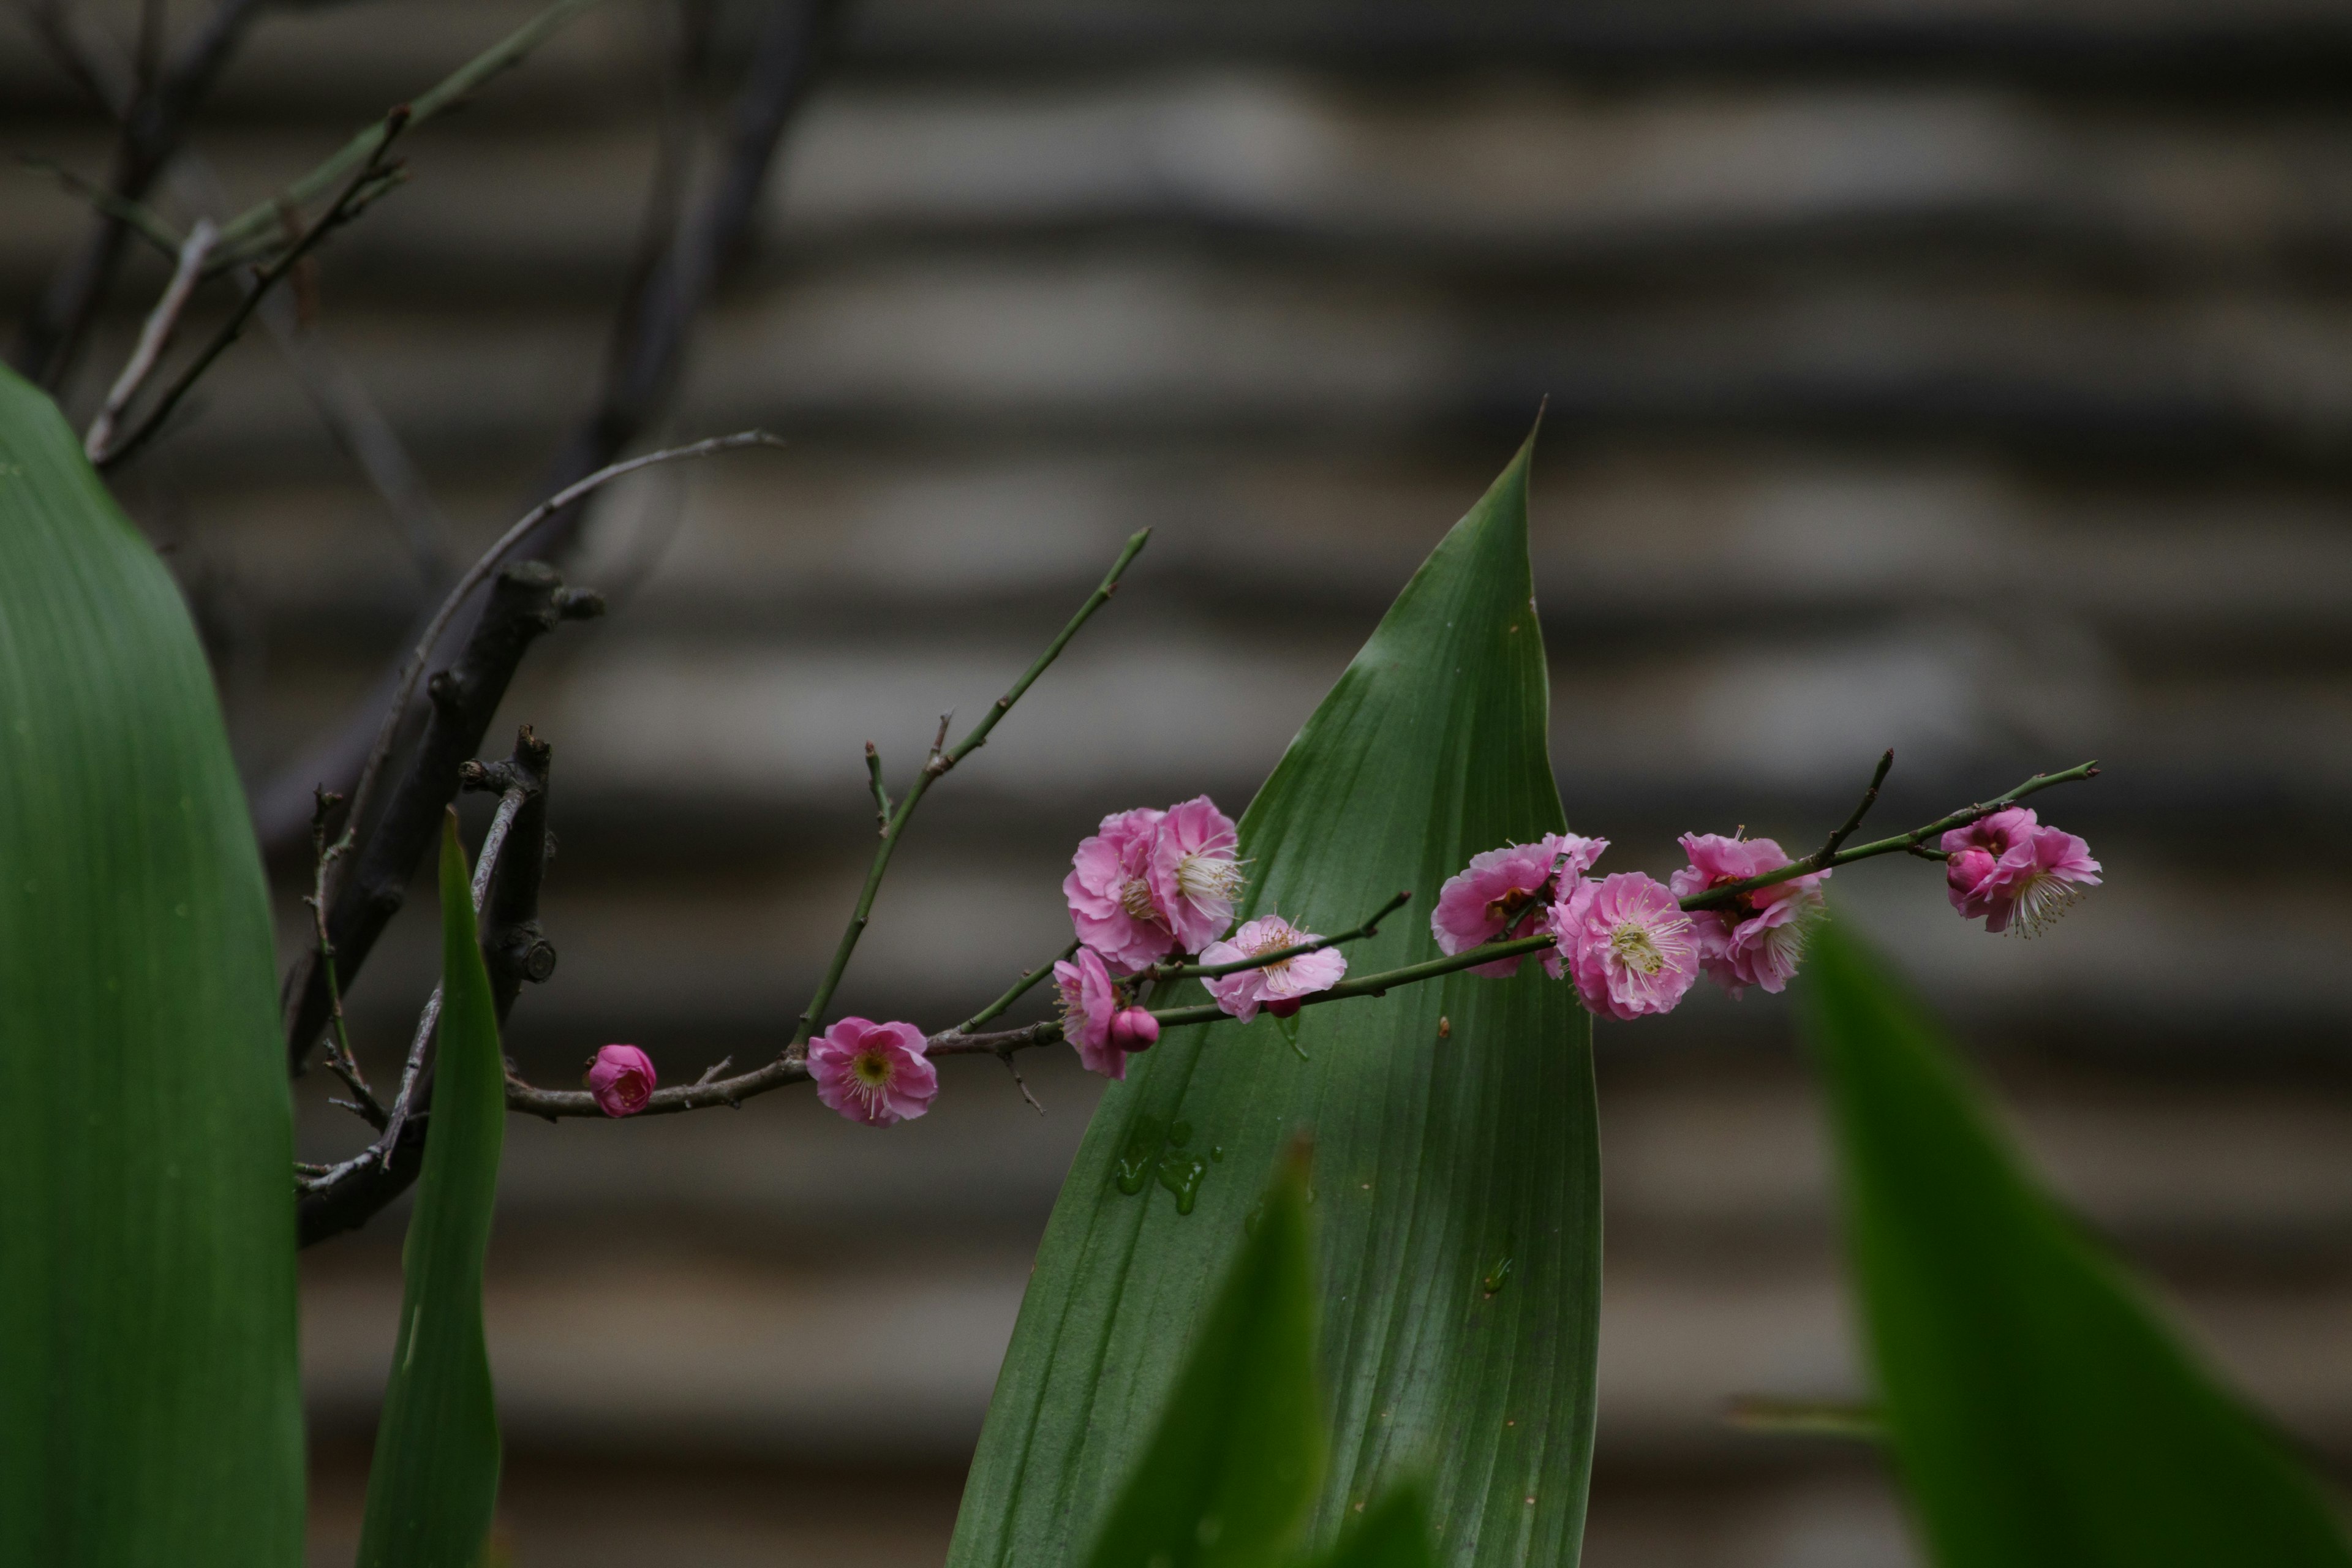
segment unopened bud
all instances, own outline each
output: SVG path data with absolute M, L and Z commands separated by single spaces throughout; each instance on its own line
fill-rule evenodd
M 585 1082 L 601 1110 L 609 1117 L 625 1117 L 642 1111 L 650 1099 L 657 1079 L 654 1066 L 645 1053 L 634 1045 L 615 1044 L 602 1047 L 592 1062 Z
M 1160 1038 L 1160 1026 L 1151 1013 L 1142 1007 L 1129 1007 L 1114 1016 L 1110 1030 L 1112 1042 L 1122 1050 L 1132 1052 L 1149 1049 Z
M 1294 1016 L 1303 1004 L 1298 998 L 1269 999 L 1265 1005 L 1265 1010 L 1273 1016 L 1285 1018 Z

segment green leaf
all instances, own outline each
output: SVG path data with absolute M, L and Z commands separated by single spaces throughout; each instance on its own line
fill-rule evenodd
M 1431 1544 L 1425 1496 L 1417 1483 L 1393 1489 L 1364 1516 L 1361 1523 L 1345 1533 L 1335 1550 L 1320 1563 L 1319 1568 L 1437 1568 L 1438 1559 Z
M 439 870 L 444 943 L 443 989 L 429 1136 L 404 1254 L 404 1287 L 401 1322 L 373 1462 L 358 1561 L 362 1568 L 466 1568 L 481 1558 L 491 1521 L 500 1467 L 500 1446 L 482 1317 L 483 1264 L 491 1226 L 505 1116 L 502 1059 L 490 988 L 478 945 L 466 861 L 452 812 L 445 827 Z
M 8 1079 L 0 1121 L 0 1563 L 67 1564 L 292 1564 L 301 1553 L 303 1468 L 297 1362 L 290 1111 L 277 1031 L 270 917 L 261 866 L 201 647 L 174 584 L 84 461 L 79 445 L 47 397 L 0 368 L 0 1041 Z
M 1327 1545 L 1388 1475 L 1409 1469 L 1430 1477 L 1433 1520 L 1450 1564 L 1571 1563 L 1578 1554 L 1590 1463 L 1601 1237 L 1589 1020 L 1568 988 L 1530 967 L 1516 979 L 1452 978 L 1299 1013 L 1297 1053 L 1270 1021 L 1171 1030 L 1104 1098 L 1055 1209 L 990 1411 L 950 1551 L 954 1568 L 1047 1568 L 1075 1560 L 1133 1464 L 1256 1197 L 1255 1178 L 1302 1132 L 1314 1138 L 1325 1383 L 1334 1401 L 1334 1458 L 1310 1519 L 1309 1541 Z M 1252 906 L 1327 931 L 1355 924 L 1401 888 L 1416 900 L 1348 954 L 1359 973 L 1436 955 L 1426 918 L 1438 887 L 1476 852 L 1563 826 L 1546 749 L 1547 677 L 1526 552 L 1526 449 L 1441 543 L 1299 736 L 1242 822 L 1244 851 L 1254 859 Z
M 2131 1275 L 2036 1186 L 2000 1134 L 1977 1090 L 1924 1016 L 1856 942 L 1832 927 L 1815 943 L 1807 979 L 1809 1030 L 1827 1083 L 1843 1183 L 1849 1251 L 1898 1465 L 1934 1558 L 1946 1568 L 2139 1568 L 2246 1563 L 2287 1568 L 2352 1562 L 2326 1500 L 2263 1423 L 2225 1391 L 2165 1326 Z
M 1092 1568 L 1241 1568 L 1275 1562 L 1312 1498 L 1325 1448 L 1315 1363 L 1316 1301 L 1307 1230 L 1305 1162 L 1296 1158 L 1278 1178 L 1183 1364 L 1166 1411 L 1109 1517 L 1089 1561 Z

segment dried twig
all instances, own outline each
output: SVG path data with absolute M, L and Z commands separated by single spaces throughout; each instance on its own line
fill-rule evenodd
M 383 160 L 410 119 L 404 106 L 386 117 L 373 152 L 326 210 L 254 279 L 250 289 L 208 343 L 181 373 L 138 426 L 117 446 L 90 454 L 93 464 L 102 469 L 126 460 L 162 427 L 180 401 L 239 334 L 261 299 L 332 232 L 355 217 L 372 191 L 380 194 L 395 174 Z
M 173 273 L 145 321 L 132 354 L 109 391 L 85 437 L 85 455 L 94 466 L 107 459 L 117 422 L 156 365 L 175 328 L 212 249 L 218 232 L 209 221 L 198 219 L 177 253 Z
M 562 621 L 597 615 L 603 604 L 593 593 L 565 588 L 554 571 L 538 563 L 520 563 L 498 573 L 487 612 L 454 663 L 433 675 L 424 727 L 382 807 L 373 816 L 354 808 L 348 816 L 360 840 L 355 853 L 340 863 L 329 887 L 330 921 L 344 977 L 355 973 L 404 900 L 407 886 L 460 784 L 462 763 L 477 754 L 497 705 L 530 645 Z M 314 963 L 300 960 L 286 982 L 287 1044 L 290 1069 L 298 1072 L 327 1016 L 324 989 Z
M 107 192 L 116 203 L 138 204 L 181 147 L 190 119 L 209 92 L 268 0 L 220 0 L 162 71 L 152 91 L 122 96 L 124 121 Z M 52 389 L 61 384 L 112 282 L 121 258 L 125 223 L 119 212 L 102 205 L 90 233 L 76 254 L 61 264 L 21 326 L 10 360 L 29 379 Z M 97 92 L 114 98 L 124 84 L 105 84 L 92 73 L 90 79 Z M 58 29 L 53 36 L 70 41 L 70 30 Z
M 322 789 L 317 793 L 313 819 L 314 889 L 303 901 L 313 910 L 318 965 L 324 977 L 331 1009 L 330 1067 L 354 1095 L 351 1107 L 381 1131 L 387 1124 L 388 1116 L 362 1075 L 350 1044 L 338 979 L 335 951 L 329 931 L 326 914 L 326 886 L 331 864 L 351 849 L 354 837 L 347 831 L 331 846 L 327 838 L 327 823 L 341 796 Z

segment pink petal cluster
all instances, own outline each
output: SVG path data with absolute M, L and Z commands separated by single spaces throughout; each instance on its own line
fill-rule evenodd
M 1254 1019 L 1261 1005 L 1278 1017 L 1295 1014 L 1302 997 L 1334 986 L 1346 973 L 1347 959 L 1337 948 L 1322 948 L 1256 968 L 1204 979 L 1203 984 L 1222 1011 L 1245 1023 Z M 1245 922 L 1228 940 L 1212 942 L 1200 952 L 1201 963 L 1212 966 L 1243 961 L 1318 940 L 1316 934 L 1297 930 L 1276 914 L 1271 913 Z
M 1066 1040 L 1076 1048 L 1086 1068 L 1115 1079 L 1125 1079 L 1127 1052 L 1112 1040 L 1113 1023 L 1121 1014 L 1114 983 L 1102 955 L 1090 947 L 1080 947 L 1073 961 L 1058 961 L 1054 968 Z
M 1524 925 L 1530 916 L 1540 919 L 1547 901 L 1542 892 L 1557 866 L 1563 888 L 1588 870 L 1608 847 L 1607 839 L 1549 834 L 1535 844 L 1514 844 L 1474 856 L 1466 868 L 1444 883 L 1430 925 L 1440 950 L 1450 956 L 1513 934 L 1532 934 Z M 1521 960 L 1516 956 L 1475 966 L 1468 973 L 1487 977 L 1507 977 L 1517 972 Z M 1547 952 L 1544 963 L 1556 979 L 1560 973 L 1559 957 Z
M 1194 952 L 1224 932 L 1244 882 L 1234 823 L 1204 795 L 1166 809 L 1139 808 L 1106 816 L 1097 834 L 1081 841 L 1063 886 L 1078 939 L 1122 973 L 1139 971 L 1174 952 Z
M 1779 994 L 1795 973 L 1807 935 L 1822 905 L 1820 883 L 1832 873 L 1822 870 L 1740 894 L 1727 907 L 1692 912 L 1701 963 L 1706 973 L 1736 999 L 1751 984 Z M 1785 868 L 1792 859 L 1774 840 L 1686 833 L 1680 840 L 1690 864 L 1671 877 L 1671 889 L 1678 900 Z
M 2021 936 L 2040 935 L 2089 887 L 2100 884 L 2100 862 L 2091 858 L 2084 839 L 2040 824 L 2033 810 L 2012 806 L 1943 835 L 1939 846 L 1947 856 L 1948 892 L 1954 908 L 1965 918 L 1984 918 L 1988 932 L 2011 931 Z
M 646 1054 L 633 1045 L 609 1044 L 599 1048 L 585 1076 L 585 1083 L 600 1110 L 609 1117 L 619 1118 L 636 1114 L 646 1107 L 657 1080 L 655 1068 Z
M 1551 907 L 1547 921 L 1587 1009 L 1622 1020 L 1672 1010 L 1697 977 L 1698 948 L 1693 922 L 1666 887 L 1640 873 L 1620 873 L 1573 883 Z
M 875 1126 L 887 1126 L 924 1115 L 938 1090 L 937 1069 L 927 1058 L 927 1037 L 914 1025 L 903 1022 L 876 1023 L 859 1016 L 844 1017 L 809 1044 L 807 1061 L 822 1103 L 849 1120 Z

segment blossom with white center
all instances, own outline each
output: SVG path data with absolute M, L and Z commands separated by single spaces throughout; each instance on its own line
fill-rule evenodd
M 1303 997 L 1332 987 L 1346 974 L 1347 960 L 1337 948 L 1327 947 L 1229 974 L 1206 978 L 1203 983 L 1222 1011 L 1245 1023 L 1253 1020 L 1261 1005 L 1279 1017 L 1296 1012 Z M 1213 966 L 1244 960 L 1318 941 L 1317 934 L 1300 931 L 1272 912 L 1242 924 L 1230 940 L 1211 942 L 1200 954 L 1202 963 Z
M 1698 946 L 1694 923 L 1666 887 L 1640 873 L 1616 873 L 1605 879 L 1580 880 L 1552 906 L 1549 924 L 1587 1009 L 1623 1020 L 1670 1011 L 1688 990 L 1697 975 Z

